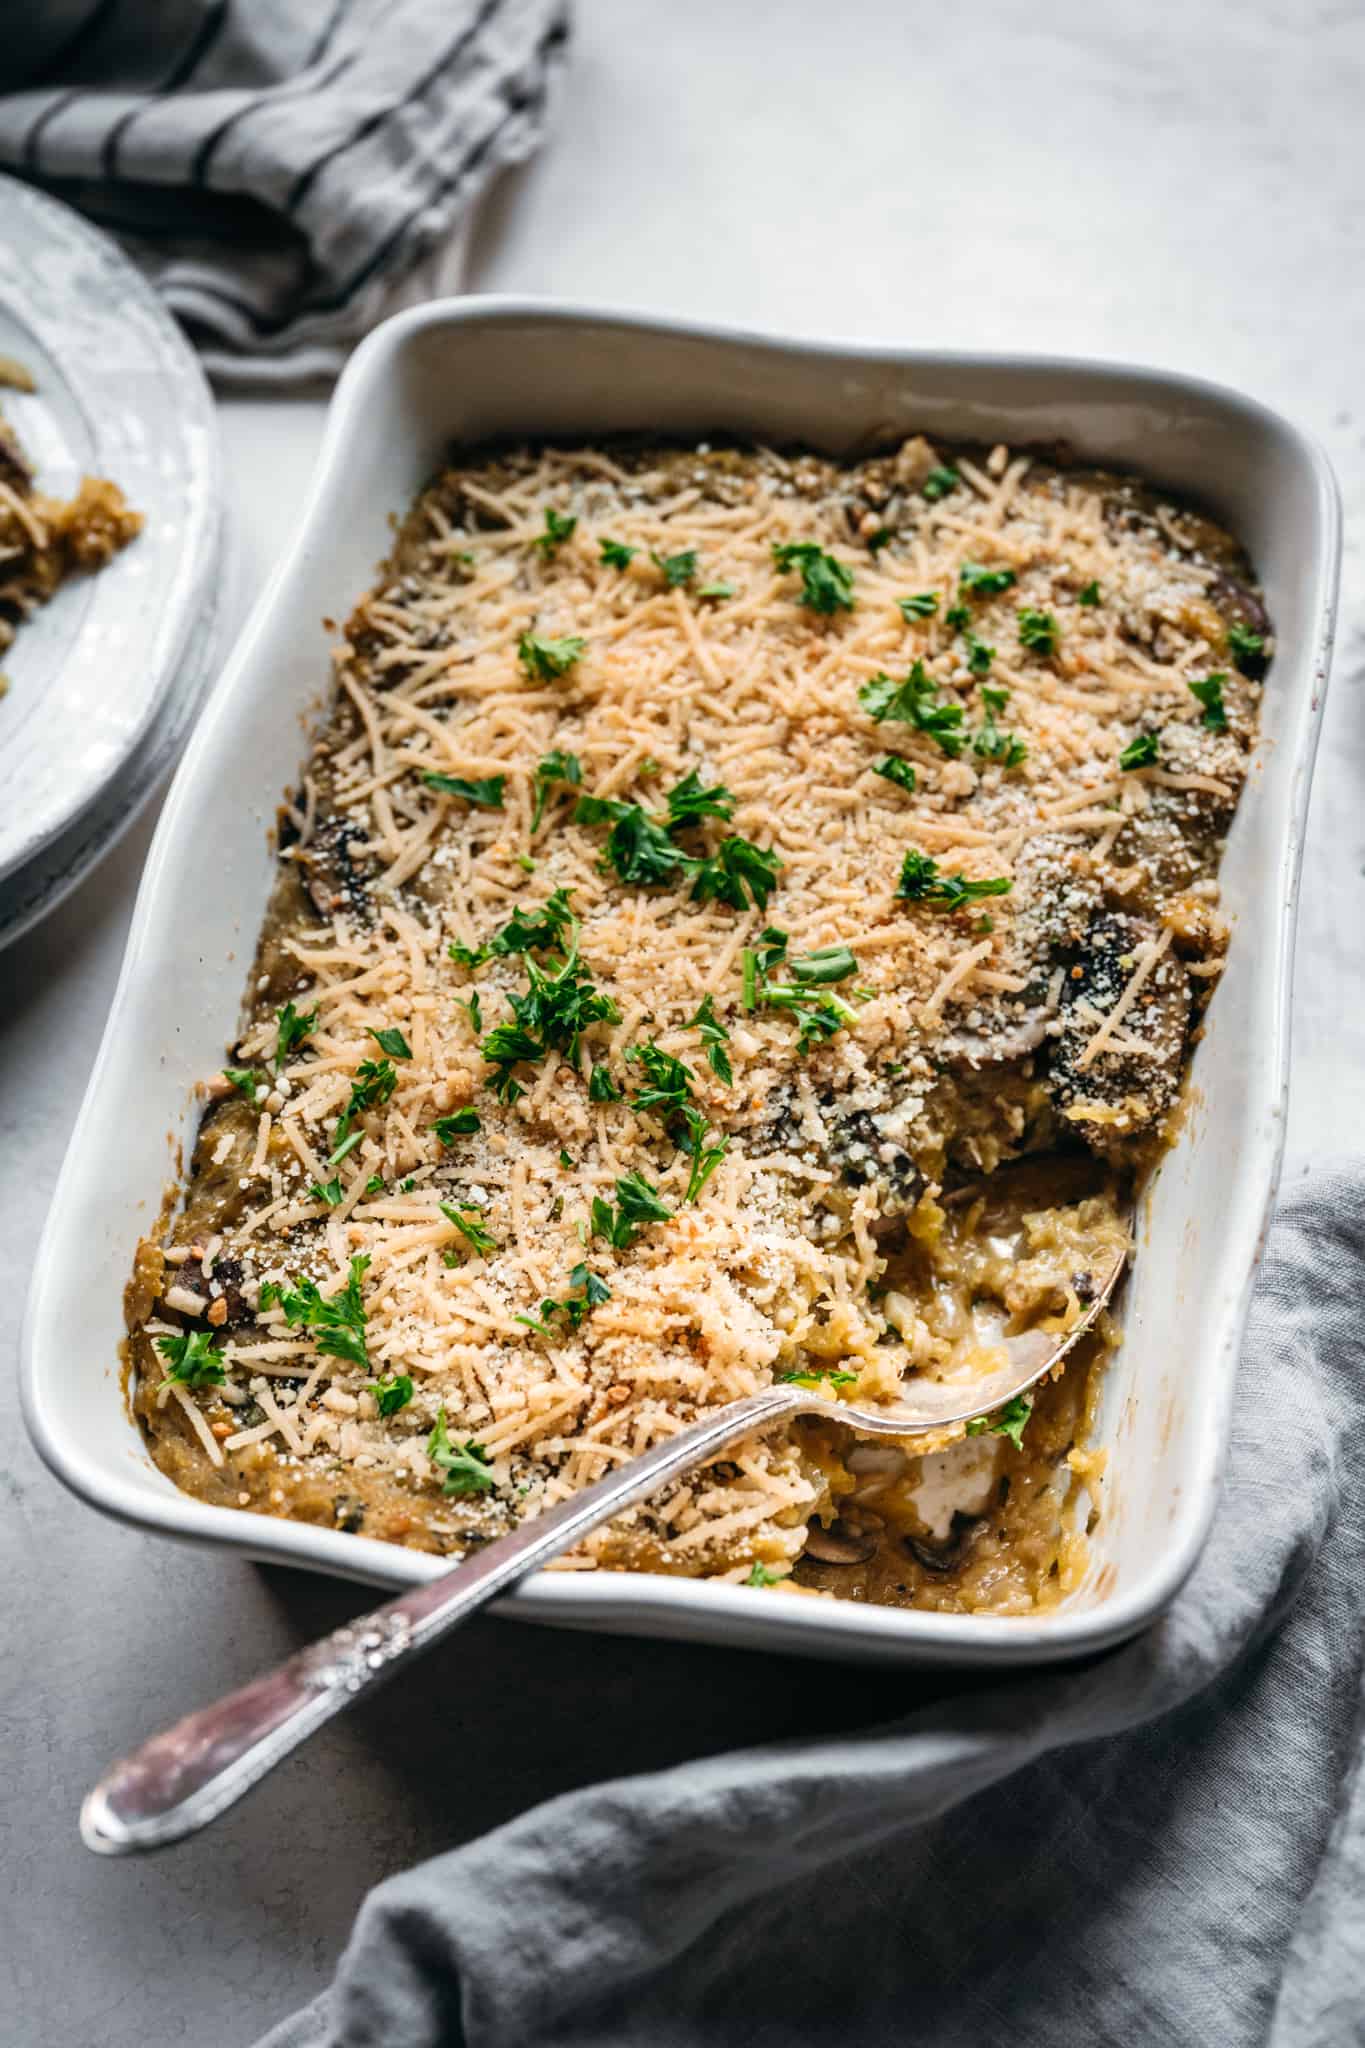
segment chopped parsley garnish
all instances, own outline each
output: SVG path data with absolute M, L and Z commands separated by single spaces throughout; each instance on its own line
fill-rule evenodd
M 1119 757 L 1119 765 L 1122 770 L 1131 771 L 1155 764 L 1159 757 L 1159 738 L 1155 732 L 1147 732 L 1137 736 L 1124 747 Z
M 990 569 L 968 561 L 962 565 L 959 577 L 959 589 L 980 598 L 1000 594 L 1014 586 L 1016 579 L 1015 570 L 1008 568 Z
M 657 1044 L 649 1043 L 628 1048 L 626 1059 L 639 1063 L 648 1084 L 632 1097 L 631 1106 L 637 1110 L 654 1110 L 666 1118 L 684 1109 L 691 1096 L 692 1073 L 685 1063 L 662 1050 Z
M 1078 595 L 1078 602 L 1082 607 L 1093 608 L 1098 606 L 1101 602 L 1101 593 L 1098 581 L 1093 580 L 1082 588 Z
M 251 1104 L 255 1106 L 260 1077 L 250 1068 L 226 1067 L 222 1070 L 225 1080 Z
M 778 1381 L 815 1389 L 823 1381 L 834 1387 L 856 1384 L 859 1375 L 832 1365 L 821 1367 L 808 1367 L 803 1370 L 783 1373 L 775 1376 Z
M 484 944 L 471 948 L 458 941 L 452 941 L 447 948 L 448 957 L 457 964 L 471 970 L 484 963 L 489 958 L 489 946 Z
M 854 607 L 852 571 L 816 542 L 773 543 L 772 553 L 775 566 L 781 573 L 799 568 L 802 579 L 801 601 L 815 612 L 828 616 L 841 609 L 851 611 Z
M 1216 732 L 1224 732 L 1229 727 L 1223 693 L 1223 686 L 1227 679 L 1226 673 L 1214 673 L 1203 679 L 1189 681 L 1188 687 L 1196 699 L 1204 708 L 1201 723 L 1206 729 Z
M 697 1108 L 689 1106 L 682 1111 L 688 1130 L 687 1148 L 691 1161 L 691 1171 L 683 1199 L 686 1204 L 696 1201 L 711 1175 L 727 1153 L 730 1141 L 728 1135 L 720 1134 L 713 1145 L 707 1146 L 708 1121 L 704 1113 Z
M 374 1396 L 380 1417 L 387 1419 L 397 1413 L 413 1399 L 413 1381 L 408 1374 L 383 1376 L 376 1381 L 367 1383 L 367 1390 Z
M 548 557 L 554 556 L 562 544 L 572 537 L 577 525 L 577 516 L 560 514 L 551 507 L 546 507 L 544 517 L 544 531 L 534 540 L 534 545 Z
M 468 1013 L 473 1031 L 477 1034 L 481 1033 L 483 1029 L 481 1003 L 479 994 L 476 989 L 461 1005 Z
M 790 956 L 786 963 L 788 970 L 797 981 L 809 986 L 834 984 L 849 978 L 857 972 L 857 961 L 850 949 L 843 945 L 830 945 L 804 955 Z
M 557 784 L 575 788 L 582 785 L 582 763 L 575 753 L 555 750 L 540 759 L 533 777 L 534 805 L 531 823 L 532 834 L 539 828 L 552 788 Z
M 742 1582 L 745 1587 L 764 1588 L 771 1587 L 781 1582 L 789 1574 L 770 1570 L 760 1561 L 755 1561 L 748 1575 Z
M 1245 674 L 1254 675 L 1264 656 L 1265 636 L 1254 631 L 1239 623 L 1235 623 L 1227 628 L 1226 644 L 1238 668 Z
M 721 600 L 735 596 L 735 586 L 727 581 L 719 580 L 700 586 L 696 594 L 701 598 Z
M 1060 637 L 1060 629 L 1054 615 L 1046 610 L 1026 607 L 1018 611 L 1016 618 L 1018 634 L 1021 644 L 1032 651 L 1049 656 L 1056 652 Z
M 575 1163 L 570 1153 L 565 1149 L 561 1148 L 558 1157 L 558 1163 L 562 1169 L 571 1170 Z
M 364 1133 L 359 1131 L 348 1131 L 346 1127 L 346 1119 L 338 1121 L 334 1135 L 334 1146 L 326 1161 L 327 1166 L 337 1166 L 363 1141 Z
M 781 985 L 764 981 L 756 991 L 759 1004 L 789 1012 L 798 1024 L 797 1050 L 805 1054 L 816 1043 L 834 1036 L 838 1031 L 855 1021 L 854 1011 L 839 998 L 831 994 L 815 995 L 804 985 Z
M 497 1025 L 481 1039 L 480 1052 L 496 1070 L 493 1086 L 500 1100 L 514 1103 L 524 1091 L 512 1074 L 516 1064 L 540 1061 L 552 1050 L 563 1053 L 571 1063 L 576 1062 L 582 1034 L 593 1022 L 619 1022 L 617 1003 L 597 989 L 589 972 L 577 958 L 576 937 L 557 971 L 548 974 L 527 957 L 528 988 L 524 994 L 509 994 L 515 1023 Z
M 470 1439 L 458 1448 L 449 1439 L 445 1410 L 441 1407 L 427 1442 L 428 1457 L 443 1475 L 443 1493 L 448 1497 L 493 1491 L 495 1484 L 486 1447 Z
M 458 796 L 474 806 L 493 809 L 503 807 L 505 776 L 501 774 L 480 780 L 471 780 L 436 771 L 423 771 L 421 780 L 428 786 L 440 793 Z
M 411 1049 L 402 1031 L 395 1027 L 380 1029 L 368 1026 L 368 1034 L 375 1038 L 381 1050 L 393 1058 L 412 1059 Z
M 1004 1436 L 1018 1449 L 1022 1449 L 1023 1433 L 1032 1411 L 1033 1401 L 1026 1393 L 1015 1397 L 992 1415 L 974 1418 L 966 1423 L 966 1435 L 976 1435 L 989 1432 Z
M 956 468 L 949 465 L 941 465 L 931 469 L 925 478 L 921 487 L 923 497 L 931 503 L 941 500 L 959 485 L 961 478 Z
M 771 926 L 762 931 L 758 947 L 744 949 L 742 953 L 742 1002 L 746 1011 L 752 1011 L 757 1003 L 759 979 L 784 958 L 788 941 L 788 934 L 779 928 Z
M 509 922 L 489 941 L 488 952 L 501 958 L 534 950 L 563 949 L 563 935 L 574 927 L 575 919 L 570 903 L 571 889 L 561 887 L 556 889 L 541 907 L 526 913 L 518 906 Z
M 705 787 L 701 785 L 697 770 L 693 770 L 666 795 L 670 830 L 694 823 L 710 815 L 726 821 L 732 816 L 737 800 L 732 792 L 722 784 Z
M 622 570 L 626 569 L 637 553 L 638 549 L 610 538 L 603 538 L 599 543 L 601 560 L 603 564 Z
M 328 1207 L 337 1207 L 343 1199 L 344 1191 L 338 1174 L 326 1183 L 314 1182 L 309 1186 L 307 1193 L 310 1198 L 320 1201 Z
M 476 1133 L 481 1127 L 481 1120 L 477 1111 L 472 1108 L 463 1108 L 451 1114 L 437 1119 L 430 1126 L 441 1144 L 449 1148 L 457 1137 Z
M 588 1084 L 589 1099 L 595 1103 L 618 1102 L 623 1099 L 623 1091 L 605 1062 L 597 1062 L 592 1067 Z
M 472 1250 L 483 1257 L 497 1250 L 497 1242 L 483 1226 L 480 1220 L 480 1211 L 476 1208 L 461 1210 L 454 1205 L 442 1202 L 438 1205 L 443 1216 L 460 1233 Z
M 560 1299 L 546 1298 L 541 1300 L 539 1315 L 519 1314 L 513 1319 L 551 1339 L 556 1333 L 550 1321 L 553 1316 L 561 1314 L 565 1316 L 571 1329 L 577 1331 L 591 1311 L 611 1298 L 611 1291 L 606 1282 L 592 1272 L 581 1262 L 570 1271 L 569 1287 L 583 1290 Z
M 612 823 L 602 863 L 612 868 L 620 881 L 648 886 L 662 885 L 695 863 L 673 843 L 666 827 L 637 804 L 587 795 L 579 798 L 573 813 L 575 823 L 589 824 Z
M 673 1213 L 660 1198 L 658 1191 L 637 1171 L 619 1178 L 615 1184 L 618 1206 L 615 1210 L 602 1197 L 594 1197 L 591 1206 L 591 1235 L 603 1235 L 614 1248 L 625 1249 L 633 1243 L 637 1229 L 647 1222 L 668 1220 Z
M 725 1049 L 730 1035 L 728 1029 L 719 1023 L 715 1015 L 713 998 L 709 993 L 703 1000 L 697 1011 L 687 1022 L 689 1028 L 696 1028 L 699 1032 L 702 1044 L 707 1048 L 707 1057 L 713 1072 L 727 1087 L 733 1083 L 733 1071 L 728 1053 Z
M 960 705 L 939 702 L 936 683 L 927 675 L 921 661 L 916 660 L 905 678 L 898 684 L 882 672 L 860 687 L 858 694 L 861 705 L 876 722 L 899 722 L 907 724 L 931 737 L 948 757 L 955 758 L 961 754 L 964 736 L 960 730 L 964 715 Z
M 932 617 L 937 613 L 939 601 L 938 594 L 931 592 L 922 592 L 904 597 L 897 600 L 898 607 L 907 622 Z
M 960 873 L 945 876 L 940 874 L 937 863 L 913 847 L 905 854 L 896 894 L 902 898 L 926 903 L 949 910 L 957 910 L 979 899 L 1006 894 L 1012 889 L 1012 880 L 1002 877 L 970 881 Z
M 536 680 L 550 681 L 565 675 L 581 657 L 587 642 L 579 635 L 568 635 L 557 638 L 546 637 L 527 632 L 520 637 L 518 644 L 519 657 L 528 674 Z
M 892 529 L 884 526 L 873 531 L 866 540 L 866 545 L 870 553 L 876 555 L 890 544 L 891 540 L 895 537 Z
M 959 603 L 951 606 L 944 612 L 944 620 L 947 625 L 957 630 L 961 630 L 969 627 L 972 615 L 969 608 L 964 604 Z
M 972 739 L 972 751 L 981 758 L 998 762 L 1007 770 L 1019 766 L 1027 756 L 1027 746 L 1013 734 L 1001 732 L 996 723 L 997 716 L 1005 710 L 1009 695 L 1008 690 L 986 686 L 980 691 L 985 710 L 984 722 Z
M 381 1174 L 375 1173 L 370 1176 L 366 1183 L 364 1192 L 368 1196 L 372 1197 L 382 1193 L 384 1184 Z
M 343 1119 L 348 1124 L 353 1116 L 363 1110 L 386 1102 L 393 1094 L 397 1080 L 396 1072 L 389 1059 L 363 1060 L 355 1071 L 351 1093 Z
M 909 792 L 914 792 L 916 788 L 916 772 L 913 764 L 901 757 L 892 755 L 886 757 L 873 768 L 875 773 Z
M 694 580 L 698 565 L 698 554 L 696 549 L 686 549 L 670 556 L 662 556 L 651 549 L 650 559 L 663 575 L 667 586 L 673 588 L 685 586 Z
M 749 905 L 762 910 L 776 885 L 782 862 L 774 852 L 759 847 L 742 836 L 731 835 L 722 840 L 714 855 L 699 863 L 691 895 L 692 900 L 703 903 L 716 899 L 740 911 Z
M 855 1013 L 839 997 L 812 993 L 817 979 L 844 978 L 843 948 L 828 948 L 802 958 L 802 967 L 810 978 L 790 984 L 777 984 L 768 979 L 769 970 L 786 959 L 787 934 L 771 926 L 762 934 L 759 947 L 745 950 L 742 957 L 744 1007 L 749 1010 L 761 1005 L 789 1012 L 798 1023 L 798 1050 L 804 1054 L 814 1043 L 830 1037 L 855 1020 Z M 828 970 L 831 965 L 841 970 L 832 977 Z M 798 973 L 796 961 L 789 963 L 792 973 Z
M 989 672 L 996 650 L 970 631 L 966 631 L 963 636 L 967 657 L 967 666 L 973 676 L 981 677 Z
M 273 1288 L 271 1297 L 282 1308 L 289 1326 L 306 1328 L 314 1337 L 318 1351 L 370 1370 L 365 1340 L 366 1313 L 361 1294 L 361 1280 L 370 1263 L 368 1256 L 356 1255 L 349 1261 L 349 1275 L 344 1289 L 325 1299 L 312 1279 L 297 1279 L 293 1289 Z M 266 1305 L 265 1288 L 261 1290 L 262 1307 Z
M 315 1032 L 319 1014 L 317 1006 L 308 1014 L 300 1014 L 291 1000 L 276 1012 L 277 1034 L 274 1060 L 278 1070 L 290 1053 Z
M 221 1361 L 213 1351 L 211 1332 L 204 1330 L 192 1330 L 178 1336 L 161 1336 L 156 1339 L 156 1349 L 166 1361 L 166 1377 L 162 1384 L 178 1384 L 191 1389 L 224 1383 L 225 1371 Z

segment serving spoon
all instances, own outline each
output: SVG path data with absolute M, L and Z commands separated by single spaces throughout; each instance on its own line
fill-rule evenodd
M 437 1576 L 410 1589 L 290 1657 L 273 1671 L 176 1723 L 115 1765 L 83 1802 L 79 1824 L 87 1848 L 111 1855 L 154 1849 L 182 1839 L 214 1820 L 319 1728 L 498 1596 L 617 1514 L 738 1441 L 800 1414 L 818 1413 L 866 1435 L 905 1437 L 934 1432 L 1000 1408 L 1054 1371 L 1106 1308 L 1126 1264 L 1127 1248 L 1118 1250 L 1077 1323 L 1053 1346 L 1037 1331 L 1003 1341 L 1011 1358 L 992 1374 L 956 1382 L 915 1381 L 906 1401 L 870 1407 L 832 1400 L 814 1387 L 782 1382 L 720 1408 Z

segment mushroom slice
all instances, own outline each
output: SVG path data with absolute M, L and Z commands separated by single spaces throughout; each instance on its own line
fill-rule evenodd
M 822 1563 L 850 1566 L 867 1563 L 877 1551 L 877 1535 L 871 1528 L 856 1528 L 841 1518 L 827 1528 L 816 1521 L 809 1525 L 805 1550 L 806 1555 Z

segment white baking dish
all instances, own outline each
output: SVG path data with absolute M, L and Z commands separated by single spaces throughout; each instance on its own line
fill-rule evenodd
M 226 666 L 176 778 L 147 863 L 118 992 L 40 1246 L 24 1333 L 24 1409 L 37 1446 L 59 1477 L 94 1506 L 160 1533 L 230 1546 L 243 1554 L 401 1586 L 438 1568 L 430 1559 L 370 1539 L 206 1506 L 176 1490 L 154 1467 L 124 1409 L 118 1371 L 122 1292 L 138 1234 L 152 1223 L 178 1150 L 193 1139 L 192 1085 L 219 1066 L 233 1032 L 272 872 L 269 830 L 327 671 L 322 618 L 344 616 L 388 547 L 390 515 L 405 508 L 452 442 L 505 434 L 733 431 L 841 451 L 915 430 L 982 441 L 1056 441 L 1201 499 L 1247 544 L 1266 587 L 1278 648 L 1264 700 L 1264 737 L 1225 857 L 1225 898 L 1238 930 L 1195 1062 L 1191 1109 L 1144 1207 L 1122 1351 L 1108 1379 L 1103 1425 L 1111 1472 L 1087 1583 L 1059 1610 L 1032 1620 L 983 1619 L 891 1610 L 650 1576 L 553 1574 L 531 1580 L 506 1604 L 523 1618 L 852 1658 L 996 1664 L 1081 1656 L 1139 1629 L 1168 1603 L 1197 1559 L 1215 1505 L 1246 1305 L 1276 1185 L 1286 1098 L 1291 957 L 1302 832 L 1329 654 L 1339 544 L 1336 488 L 1324 456 L 1287 422 L 1239 395 L 1171 374 L 1089 364 L 787 342 L 545 303 L 478 299 L 429 305 L 393 319 L 360 348 L 338 386 L 307 517 Z

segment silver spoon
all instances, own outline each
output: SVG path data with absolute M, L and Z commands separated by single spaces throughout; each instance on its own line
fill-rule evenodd
M 79 1817 L 83 1840 L 96 1853 L 119 1854 L 156 1848 L 186 1837 L 215 1819 L 327 1721 L 448 1633 L 484 1605 L 629 1506 L 736 1442 L 801 1413 L 819 1413 L 864 1434 L 901 1437 L 931 1432 L 999 1408 L 1053 1371 L 1105 1308 L 1124 1269 L 1127 1251 L 1119 1251 L 1078 1324 L 1040 1357 L 1037 1332 L 1012 1340 L 1016 1355 L 993 1375 L 964 1382 L 914 1382 L 913 1398 L 895 1406 L 857 1407 L 793 1384 L 775 1385 L 719 1409 L 433 1579 L 410 1589 L 289 1658 L 273 1671 L 185 1718 L 115 1765 L 86 1798 Z

